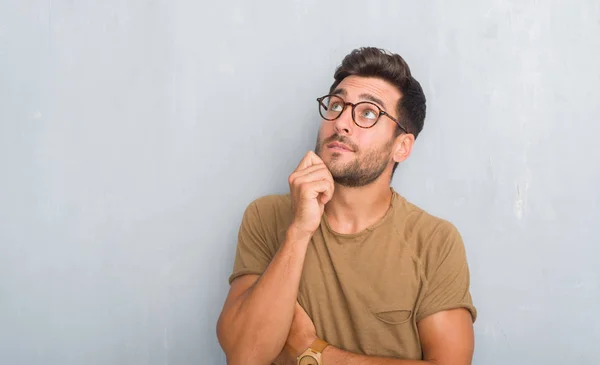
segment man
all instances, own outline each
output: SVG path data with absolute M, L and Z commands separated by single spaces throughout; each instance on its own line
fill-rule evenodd
M 462 238 L 452 224 L 429 214 L 408 202 L 389 186 L 396 165 L 408 158 L 416 138 L 423 127 L 425 115 L 425 97 L 419 83 L 412 77 L 408 66 L 400 56 L 375 48 L 361 48 L 351 52 L 337 69 L 328 95 L 317 99 L 322 120 L 315 150 L 307 153 L 289 178 L 290 194 L 260 198 L 248 206 L 241 224 L 230 290 L 217 325 L 218 337 L 230 365 L 318 365 L 426 365 L 465 365 L 471 363 L 474 343 L 472 325 L 476 315 L 469 291 L 469 273 Z

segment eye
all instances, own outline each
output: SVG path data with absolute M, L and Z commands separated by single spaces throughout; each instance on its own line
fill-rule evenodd
M 339 112 L 343 110 L 343 104 L 339 102 L 334 102 L 330 104 L 329 109 L 331 111 L 335 112 Z
M 367 119 L 377 119 L 378 115 L 378 114 L 375 110 L 371 109 L 364 109 L 366 110 L 362 111 L 361 116 Z

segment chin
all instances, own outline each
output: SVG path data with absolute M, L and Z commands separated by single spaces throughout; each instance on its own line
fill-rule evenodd
M 328 169 L 333 173 L 335 172 L 339 172 L 344 171 L 348 168 L 349 164 L 350 161 L 346 161 L 342 160 L 343 156 L 341 156 L 341 158 L 332 157 L 328 159 L 323 160 Z
M 328 159 L 333 162 L 334 161 L 340 163 L 348 163 L 354 160 L 356 158 L 355 157 L 347 153 L 334 152 L 330 152 L 329 154 L 328 152 Z
M 340 154 L 331 153 L 327 151 L 328 152 L 323 153 L 319 156 L 328 167 L 330 167 L 331 164 L 339 160 L 341 156 L 338 155 Z

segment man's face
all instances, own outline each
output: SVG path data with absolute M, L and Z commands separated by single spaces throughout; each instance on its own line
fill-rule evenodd
M 364 186 L 373 182 L 389 167 L 390 176 L 394 162 L 392 155 L 397 145 L 395 138 L 396 123 L 386 116 L 381 116 L 374 126 L 366 129 L 358 127 L 352 120 L 351 106 L 347 106 L 341 116 L 335 120 L 331 121 L 323 119 L 319 131 L 315 151 L 324 162 L 331 172 L 335 182 L 345 186 L 355 187 Z M 346 102 L 357 103 L 363 101 L 373 102 L 397 119 L 396 106 L 402 94 L 392 85 L 382 79 L 353 76 L 348 76 L 341 82 L 333 93 L 343 98 Z

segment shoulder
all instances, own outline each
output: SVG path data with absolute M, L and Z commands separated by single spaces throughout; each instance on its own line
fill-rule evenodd
M 429 213 L 423 209 L 401 197 L 398 199 L 399 206 L 397 211 L 399 212 L 396 222 L 398 232 L 403 238 L 406 243 L 410 245 L 415 255 L 425 261 L 427 258 L 443 256 L 453 249 L 462 247 L 462 239 L 458 230 L 454 224 L 447 220 Z
M 292 203 L 291 199 L 290 194 L 274 194 L 272 195 L 267 195 L 256 199 L 249 204 L 248 209 L 253 208 L 261 217 L 270 218 L 274 218 L 279 215 L 291 214 L 292 210 Z
M 293 215 L 291 198 L 289 194 L 275 194 L 260 197 L 256 199 L 249 204 L 244 214 L 244 221 L 262 229 L 275 235 L 279 234 L 281 230 L 285 230 L 291 221 Z
M 288 205 L 291 207 L 291 198 L 289 193 L 287 194 L 273 194 L 260 197 L 254 200 L 251 204 L 255 204 L 259 207 L 267 208 L 280 207 L 284 207 Z

